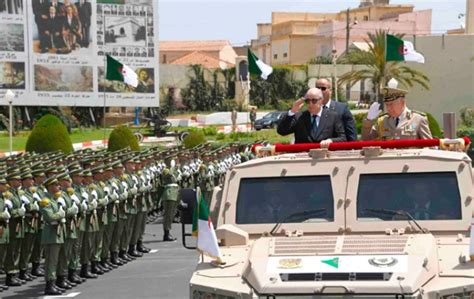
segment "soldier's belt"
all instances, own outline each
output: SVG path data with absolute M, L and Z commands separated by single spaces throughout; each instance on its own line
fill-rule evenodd
M 175 183 L 171 183 L 173 184 L 166 184 L 165 187 L 179 187 L 179 185 Z

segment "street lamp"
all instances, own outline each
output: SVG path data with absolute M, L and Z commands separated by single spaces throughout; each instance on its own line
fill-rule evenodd
M 10 157 L 12 154 L 12 149 L 13 133 L 12 135 L 13 127 L 13 113 L 12 104 L 14 97 L 15 99 L 15 95 L 10 89 L 6 92 L 5 96 L 5 100 L 8 102 L 9 108 L 9 149 Z
M 337 77 L 337 52 L 336 48 L 333 48 L 332 52 L 332 56 L 334 77 L 334 87 L 335 97 L 336 103 L 338 100 L 338 94 Z

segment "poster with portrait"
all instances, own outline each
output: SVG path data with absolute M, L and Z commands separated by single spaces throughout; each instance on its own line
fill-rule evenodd
M 157 49 L 158 43 L 155 32 L 158 32 L 158 1 L 142 0 L 0 0 L 0 98 L 8 88 L 13 90 L 18 98 L 14 101 L 19 105 L 101 106 L 106 100 L 107 106 L 159 106 Z M 129 87 L 120 82 L 109 82 L 104 79 L 105 55 L 111 55 L 117 60 L 135 69 L 141 80 L 137 88 Z

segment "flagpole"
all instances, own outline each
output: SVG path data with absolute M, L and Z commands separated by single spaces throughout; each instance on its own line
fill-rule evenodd
M 103 139 L 105 142 L 106 138 L 106 86 L 104 83 L 103 90 L 103 135 L 104 133 Z M 103 18 L 103 22 L 104 42 L 104 49 L 103 53 L 104 59 L 104 69 L 103 67 L 104 82 L 106 79 L 106 72 L 107 68 L 106 59 L 107 58 L 106 53 L 106 37 L 105 39 L 106 33 L 106 25 L 105 27 L 106 18 Z

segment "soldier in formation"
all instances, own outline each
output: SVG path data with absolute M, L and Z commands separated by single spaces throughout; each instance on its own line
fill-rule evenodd
M 44 276 L 46 282 L 45 295 L 59 295 L 88 279 L 94 279 L 149 252 L 143 241 L 146 224 L 154 221 L 163 216 L 164 242 L 177 240 L 171 235 L 171 227 L 177 213 L 180 189 L 201 187 L 204 192 L 206 201 L 211 205 L 213 188 L 222 183 L 226 171 L 235 165 L 253 158 L 249 145 L 231 144 L 216 149 L 207 144 L 188 150 L 177 148 L 166 150 L 151 148 L 138 152 L 124 150 L 113 152 L 85 150 L 68 155 L 59 152 L 44 154 L 25 154 L 0 160 L 0 266 L 6 275 L 5 286 L 0 286 L 0 291 L 10 287 L 19 286 L 38 277 Z M 44 256 L 44 267 L 40 266 Z

